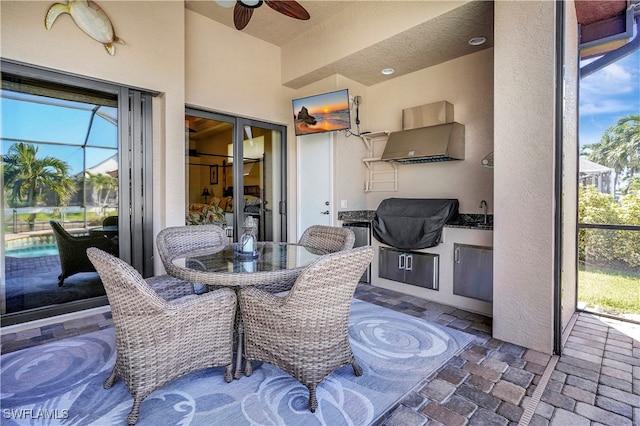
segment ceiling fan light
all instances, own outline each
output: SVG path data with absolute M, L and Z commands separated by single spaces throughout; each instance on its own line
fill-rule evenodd
M 260 0 L 239 0 L 240 3 L 244 6 L 250 8 L 255 8 L 259 7 L 262 3 L 264 1 Z
M 216 3 L 220 6 L 224 8 L 231 8 L 235 6 L 236 2 L 235 0 L 215 0 Z

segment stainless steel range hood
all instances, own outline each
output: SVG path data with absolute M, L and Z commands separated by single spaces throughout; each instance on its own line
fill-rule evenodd
M 404 130 L 390 133 L 381 160 L 406 164 L 448 161 L 455 160 L 463 160 L 465 155 L 465 126 L 453 121 L 453 106 L 445 101 L 403 110 L 403 126 Z

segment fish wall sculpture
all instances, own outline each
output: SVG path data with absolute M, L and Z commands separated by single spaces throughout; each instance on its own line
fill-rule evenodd
M 123 40 L 116 36 L 112 23 L 104 11 L 94 2 L 90 0 L 69 0 L 67 4 L 61 3 L 55 3 L 51 5 L 45 17 L 45 29 L 50 30 L 55 21 L 61 14 L 65 13 L 69 14 L 75 23 L 82 31 L 95 40 L 103 44 L 108 53 L 113 56 L 115 52 L 114 42 L 124 44 Z

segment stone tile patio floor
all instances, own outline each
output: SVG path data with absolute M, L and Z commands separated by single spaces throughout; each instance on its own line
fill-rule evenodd
M 491 318 L 365 284 L 359 284 L 356 293 L 357 298 L 476 335 L 475 340 L 407 395 L 377 421 L 374 426 L 457 425 L 559 425 L 564 426 L 585 425 L 640 426 L 640 325 L 584 313 L 575 317 L 569 334 L 565 336 L 562 356 L 553 356 L 491 338 Z M 67 321 L 15 332 L 2 332 L 0 350 L 4 353 L 112 326 L 110 311 Z

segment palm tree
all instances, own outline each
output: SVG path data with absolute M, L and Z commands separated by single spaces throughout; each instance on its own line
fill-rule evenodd
M 626 141 L 625 153 L 626 153 L 628 160 L 628 173 L 626 177 L 627 181 L 627 191 L 636 174 L 640 172 L 640 115 L 636 114 L 637 115 L 629 115 L 618 120 L 616 127 L 621 135 L 621 139 Z
M 94 198 L 99 206 L 105 206 L 111 191 L 116 189 L 118 184 L 117 179 L 111 175 L 105 174 L 93 174 L 89 172 L 86 172 L 89 178 L 87 179 L 92 186 L 94 193 Z M 103 200 L 100 195 L 102 190 L 106 190 L 106 193 Z
M 48 156 L 41 158 L 37 156 L 39 148 L 32 144 L 22 143 L 16 143 L 9 147 L 6 155 L 0 156 L 3 167 L 3 174 L 8 203 L 9 207 L 17 207 L 21 206 L 34 207 L 43 197 L 44 190 L 52 190 L 57 196 L 61 205 L 65 205 L 76 190 L 73 180 L 69 175 L 69 167 L 66 162 L 55 157 Z M 33 231 L 36 213 L 31 213 L 29 217 L 29 229 Z
M 614 185 L 614 194 L 617 190 L 621 179 L 627 181 L 627 185 L 640 170 L 640 115 L 629 115 L 618 120 L 616 124 L 608 128 L 603 135 L 600 142 L 585 145 L 582 149 L 582 154 L 586 155 L 588 159 L 611 168 L 615 170 Z M 627 191 L 626 187 L 623 192 Z

